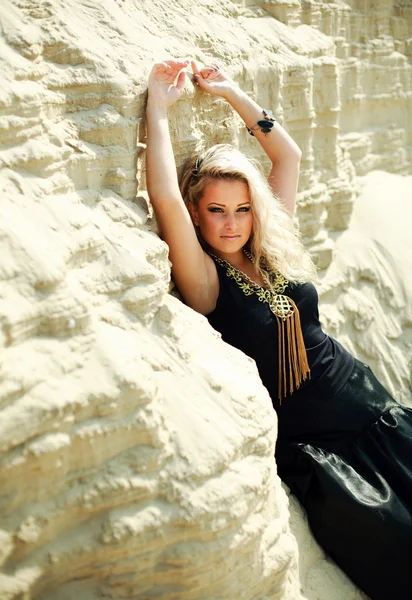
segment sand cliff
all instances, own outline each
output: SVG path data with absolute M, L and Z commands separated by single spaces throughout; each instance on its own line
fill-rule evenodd
M 0 442 L 2 450 L 0 473 L 0 598 L 51 600 L 113 598 L 308 600 L 353 600 L 363 597 L 339 569 L 325 557 L 308 531 L 303 513 L 281 486 L 273 459 L 277 423 L 268 395 L 261 384 L 253 361 L 223 343 L 203 319 L 168 294 L 170 279 L 166 245 L 160 241 L 148 216 L 144 171 L 146 78 L 152 62 L 169 55 L 212 58 L 226 66 L 237 81 L 263 105 L 273 109 L 303 149 L 298 218 L 304 239 L 319 264 L 324 326 L 371 366 L 399 400 L 411 404 L 412 291 L 410 240 L 412 172 L 412 9 L 407 2 L 244 2 L 176 0 L 170 3 L 155 1 L 3 0 L 0 75 L 0 175 L 2 218 L 0 224 Z M 194 149 L 229 141 L 267 165 L 259 148 L 226 103 L 203 95 L 188 82 L 183 98 L 169 115 L 178 164 Z

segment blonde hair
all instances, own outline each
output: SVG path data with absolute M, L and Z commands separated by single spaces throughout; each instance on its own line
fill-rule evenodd
M 238 150 L 227 144 L 218 144 L 202 153 L 187 160 L 183 166 L 179 179 L 180 191 L 187 207 L 191 203 L 196 206 L 209 182 L 219 180 L 235 180 L 244 182 L 248 187 L 253 217 L 253 229 L 248 245 L 255 267 L 260 274 L 262 271 L 261 263 L 265 264 L 268 268 L 279 272 L 292 282 L 302 283 L 314 277 L 316 271 L 308 253 L 302 245 L 298 231 L 292 218 L 272 191 L 256 164 L 249 159 Z

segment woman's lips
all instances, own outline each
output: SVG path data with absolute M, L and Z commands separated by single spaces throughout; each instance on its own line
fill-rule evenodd
M 224 235 L 226 236 L 221 236 L 221 238 L 229 240 L 234 240 L 239 238 L 241 236 L 239 235 Z

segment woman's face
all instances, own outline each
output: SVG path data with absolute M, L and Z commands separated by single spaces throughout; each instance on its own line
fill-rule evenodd
M 204 240 L 211 248 L 218 257 L 230 259 L 230 255 L 240 251 L 248 241 L 252 233 L 253 221 L 249 191 L 245 182 L 234 180 L 218 180 L 207 183 L 204 192 L 197 205 L 192 207 L 191 213 L 193 221 L 197 225 Z

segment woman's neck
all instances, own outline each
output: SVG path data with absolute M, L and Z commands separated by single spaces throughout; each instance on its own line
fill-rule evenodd
M 258 272 L 256 271 L 255 267 L 252 262 L 251 258 L 248 257 L 242 249 L 238 252 L 229 254 L 215 253 L 212 248 L 211 253 L 223 260 L 232 266 L 239 271 L 245 274 L 256 283 L 263 286 L 265 282 Z

